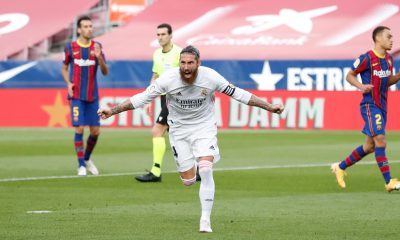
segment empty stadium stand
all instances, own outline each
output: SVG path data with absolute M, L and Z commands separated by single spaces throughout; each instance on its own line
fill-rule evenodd
M 361 52 L 372 47 L 371 34 L 372 29 L 378 25 L 386 25 L 391 27 L 394 36 L 400 37 L 400 23 L 399 5 L 397 0 L 387 0 L 383 1 L 365 0 L 360 5 L 358 1 L 342 1 L 338 0 L 322 1 L 291 1 L 287 0 L 277 1 L 251 0 L 246 1 L 230 0 L 177 1 L 173 0 L 162 0 L 154 3 L 128 24 L 98 38 L 107 47 L 108 59 L 149 59 L 153 50 L 158 45 L 155 41 L 155 26 L 162 22 L 169 22 L 175 27 L 174 41 L 181 46 L 192 44 L 200 49 L 203 59 L 342 59 L 353 59 Z M 395 44 L 394 52 L 399 48 L 399 44 Z
M 48 52 L 48 38 L 62 29 L 70 25 L 74 18 L 88 10 L 96 4 L 99 0 L 90 0 L 82 1 L 76 0 L 60 1 L 38 0 L 32 1 L 15 0 L 11 1 L 7 1 L 1 5 L 0 20 L 2 27 L 0 31 L 0 60 L 13 59 L 26 59 L 35 58 L 35 56 L 29 57 L 28 54 L 38 54 Z M 29 52 L 28 48 L 36 47 L 36 52 Z

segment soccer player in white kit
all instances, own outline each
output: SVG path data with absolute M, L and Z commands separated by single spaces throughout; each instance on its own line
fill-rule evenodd
M 179 68 L 174 68 L 165 72 L 143 92 L 135 95 L 124 102 L 111 108 L 102 106 L 98 111 L 99 116 L 104 119 L 121 112 L 143 107 L 161 94 L 166 93 L 168 109 L 169 109 L 168 122 L 170 129 L 169 133 L 170 143 L 181 179 L 184 185 L 189 186 L 196 183 L 196 171 L 198 164 L 201 180 L 199 194 L 201 205 L 200 232 L 212 232 L 210 217 L 214 200 L 215 186 L 212 169 L 214 164 L 220 159 L 219 150 L 217 142 L 217 129 L 214 105 L 214 91 L 221 92 L 245 104 L 258 107 L 274 113 L 280 114 L 285 108 L 280 104 L 271 104 L 249 92 L 234 86 L 212 68 L 200 66 L 200 54 L 196 47 L 188 46 L 181 50 Z

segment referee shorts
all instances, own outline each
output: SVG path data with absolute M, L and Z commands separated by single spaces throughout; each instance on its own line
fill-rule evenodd
M 166 102 L 166 95 L 161 95 L 161 111 L 158 117 L 157 118 L 156 123 L 163 125 L 168 125 L 167 123 L 168 113 L 169 113 Z

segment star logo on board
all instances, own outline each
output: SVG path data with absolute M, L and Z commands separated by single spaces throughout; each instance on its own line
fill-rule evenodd
M 250 77 L 256 82 L 258 86 L 257 87 L 258 90 L 275 90 L 277 82 L 278 82 L 282 79 L 284 75 L 282 74 L 272 74 L 271 69 L 268 61 L 265 61 L 263 67 L 262 72 L 260 73 L 254 73 L 250 74 Z
M 53 104 L 51 105 L 43 105 L 42 108 L 49 116 L 48 127 L 58 127 L 56 126 L 64 127 L 68 127 L 68 122 L 67 120 L 70 113 L 70 108 L 68 104 L 64 104 L 62 94 L 58 91 Z
M 313 25 L 312 18 L 318 17 L 329 13 L 337 10 L 339 8 L 335 5 L 331 6 L 303 11 L 297 11 L 293 9 L 285 8 L 280 9 L 279 14 L 275 15 L 262 15 L 250 16 L 246 17 L 246 21 L 250 22 L 250 24 L 233 29 L 232 33 L 236 35 L 241 34 L 252 34 L 261 32 L 265 31 L 284 25 L 298 32 L 307 34 L 312 31 Z

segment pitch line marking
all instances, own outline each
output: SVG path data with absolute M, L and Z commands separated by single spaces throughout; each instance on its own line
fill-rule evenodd
M 25 213 L 32 214 L 41 214 L 46 213 L 50 213 L 53 211 L 45 210 L 34 210 L 32 211 L 28 211 Z
M 10 178 L 0 179 L 0 182 L 7 182 L 30 181 L 38 180 L 61 179 L 66 179 L 94 177 L 105 177 L 122 176 L 142 174 L 144 172 L 130 172 L 128 173 L 113 173 L 103 174 L 96 176 L 79 176 L 75 175 L 63 176 L 49 176 L 37 177 L 15 178 Z M 214 171 L 225 171 L 248 170 L 268 169 L 291 168 L 301 168 L 324 167 L 329 167 L 333 163 L 323 163 L 319 164 L 297 164 L 279 165 L 261 166 L 235 167 L 219 168 L 215 168 Z M 356 164 L 359 165 L 372 165 L 377 163 L 374 161 L 363 161 Z M 389 163 L 400 163 L 400 160 L 390 160 Z M 162 171 L 165 173 L 176 173 L 176 171 Z

